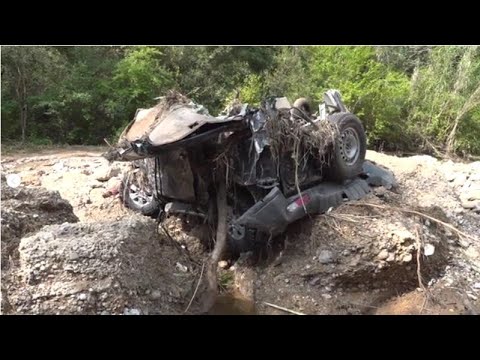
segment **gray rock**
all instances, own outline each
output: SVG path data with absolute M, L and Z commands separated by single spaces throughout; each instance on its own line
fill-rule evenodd
M 155 221 L 138 215 L 131 215 L 119 221 L 108 221 L 44 226 L 41 231 L 21 239 L 20 264 L 12 278 L 12 289 L 10 300 L 19 301 L 27 292 L 32 294 L 37 298 L 38 312 L 42 314 L 69 313 L 77 313 L 77 307 L 81 305 L 81 314 L 96 314 L 101 311 L 115 313 L 126 304 L 128 309 L 142 309 L 142 314 L 151 311 L 160 314 L 170 314 L 183 313 L 185 299 L 197 274 L 189 272 L 179 274 L 171 267 L 178 262 L 184 263 L 184 258 L 171 244 L 159 245 Z M 41 277 L 32 278 L 36 264 L 52 269 L 54 264 L 63 271 L 54 271 L 51 278 Z M 42 241 L 46 234 L 56 235 L 48 241 Z M 82 306 L 88 302 L 96 302 L 99 308 L 92 306 Z M 66 310 L 59 310 L 59 304 L 66 305 Z M 145 294 L 145 289 L 152 289 L 153 294 Z M 49 256 L 54 250 L 56 254 L 54 259 Z M 73 258 L 78 258 L 76 263 L 71 260 L 73 254 Z M 25 310 L 26 314 L 34 310 Z M 158 296 L 154 303 L 151 301 Z
M 132 309 L 125 308 L 124 313 L 124 315 L 140 315 L 141 313 L 139 309 L 132 308 Z
M 328 250 L 323 250 L 319 252 L 317 256 L 318 261 L 322 264 L 326 264 L 330 263 L 334 261 L 334 255 L 332 251 Z
M 157 300 L 161 298 L 162 296 L 162 292 L 158 290 L 153 290 L 150 295 L 150 298 L 154 300 Z
M 80 257 L 76 252 L 72 252 L 68 255 L 68 259 L 72 261 L 75 261 L 79 259 Z

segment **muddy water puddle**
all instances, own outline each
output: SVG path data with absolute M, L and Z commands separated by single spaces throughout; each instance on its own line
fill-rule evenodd
M 256 315 L 255 303 L 251 300 L 247 299 L 239 294 L 233 293 L 226 293 L 218 296 L 215 303 L 208 313 L 210 315 Z

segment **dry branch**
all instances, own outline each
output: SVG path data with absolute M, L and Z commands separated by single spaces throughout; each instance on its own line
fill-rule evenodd
M 280 310 L 297 315 L 306 315 L 306 314 L 299 312 L 283 307 L 273 304 L 265 302 L 264 303 L 264 304 L 273 308 Z
M 476 238 L 461 231 L 454 227 L 454 226 L 426 214 L 422 213 L 418 211 L 405 209 L 397 207 L 379 205 L 375 204 L 367 203 L 346 203 L 346 205 L 353 206 L 366 206 L 383 209 L 388 210 L 397 211 L 414 214 L 428 219 L 432 221 L 442 225 L 447 228 L 457 233 L 458 234 L 474 241 L 478 241 Z

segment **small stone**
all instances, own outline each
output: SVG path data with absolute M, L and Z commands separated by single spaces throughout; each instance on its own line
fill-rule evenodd
M 424 255 L 426 256 L 430 256 L 434 254 L 435 249 L 434 245 L 430 244 L 425 244 L 424 249 Z
M 111 178 L 119 175 L 121 171 L 120 169 L 116 168 L 104 168 L 97 171 L 97 173 L 95 175 L 95 179 L 102 182 L 107 181 Z
M 179 271 L 187 273 L 186 272 L 188 271 L 188 267 L 184 265 L 180 264 L 182 263 L 177 262 L 176 265 L 176 267 Z
M 459 239 L 458 241 L 459 245 L 463 248 L 468 248 L 470 246 L 470 242 L 467 242 L 469 241 L 463 239 Z
M 395 253 L 392 252 L 391 254 L 390 252 L 386 260 L 388 262 L 393 262 L 395 259 Z
M 218 262 L 218 267 L 220 267 L 222 269 L 226 269 L 228 266 L 228 262 L 224 260 Z
M 334 260 L 332 251 L 328 250 L 322 250 L 318 255 L 318 261 L 322 264 L 327 264 L 333 262 L 333 260 Z
M 284 279 L 285 283 L 289 284 L 288 283 L 290 282 L 289 279 Z
M 156 300 L 160 299 L 162 295 L 161 291 L 157 290 L 155 290 L 151 292 L 150 298 L 154 300 Z
M 101 312 L 100 315 L 109 315 L 111 314 L 107 311 L 105 310 Z
M 477 301 L 476 300 L 479 298 L 473 294 L 469 292 L 466 292 L 467 296 L 473 300 Z
M 125 308 L 124 313 L 124 315 L 140 315 L 140 310 L 136 309 L 131 309 Z
M 79 259 L 79 255 L 75 252 L 71 252 L 68 257 L 70 259 L 68 260 L 74 261 Z
M 81 293 L 78 297 L 79 300 L 84 301 L 87 299 L 87 295 L 83 293 Z
M 403 260 L 402 258 L 403 262 L 409 263 L 408 262 L 412 261 L 413 257 L 412 254 L 409 253 L 409 254 L 404 255 Z
M 389 254 L 387 250 L 385 249 L 383 249 L 377 256 L 378 259 L 381 260 L 386 260 L 388 258 Z
M 476 289 L 480 289 L 480 282 L 477 282 L 473 284 L 473 288 Z
M 350 255 L 350 251 L 347 249 L 343 251 L 342 254 L 344 256 L 349 256 Z
M 327 300 L 332 298 L 332 295 L 328 294 L 322 294 L 321 296 L 325 299 Z

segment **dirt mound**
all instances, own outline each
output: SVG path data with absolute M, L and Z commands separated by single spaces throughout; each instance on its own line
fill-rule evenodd
M 311 314 L 334 313 L 363 313 L 379 301 L 419 287 L 419 280 L 417 253 L 420 248 L 421 280 L 426 284 L 441 273 L 448 264 L 449 258 L 445 233 L 443 229 L 418 217 L 372 207 L 345 204 L 326 215 L 319 216 L 296 223 L 288 231 L 285 237 L 286 245 L 277 256 L 255 272 L 255 301 L 260 305 L 259 312 L 272 313 L 279 311 L 263 306 L 262 302 L 277 303 L 297 311 L 304 311 Z M 382 202 L 372 194 L 366 201 L 381 206 Z M 358 297 L 367 307 L 359 306 Z M 431 209 L 424 209 L 425 212 L 431 213 Z M 244 267 L 240 272 L 245 273 Z
M 1 229 L 2 261 L 2 269 L 7 269 L 10 256 L 16 257 L 15 252 L 17 248 L 21 237 L 41 229 L 44 225 L 57 224 L 68 222 L 74 223 L 78 221 L 69 202 L 63 199 L 57 191 L 50 191 L 40 188 L 32 188 L 21 186 L 14 188 L 7 185 L 6 181 L 2 177 L 1 186 L 1 199 L 2 203 L 1 214 L 2 225 Z
M 118 221 L 84 224 L 67 224 L 47 226 L 33 236 L 22 238 L 20 246 L 20 265 L 12 276 L 7 289 L 11 306 L 16 309 L 16 313 L 42 314 L 175 314 L 183 312 L 193 291 L 195 275 L 191 266 L 179 252 L 177 248 L 165 242 L 156 232 L 156 225 L 153 220 L 139 216 L 132 216 Z

